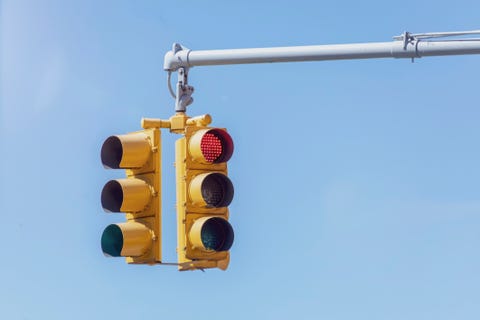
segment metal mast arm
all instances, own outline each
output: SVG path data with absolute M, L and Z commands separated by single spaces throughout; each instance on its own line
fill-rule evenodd
M 344 44 L 264 48 L 213 50 L 193 51 L 177 43 L 174 44 L 172 50 L 166 53 L 164 61 L 164 70 L 169 73 L 168 81 L 169 89 L 176 100 L 175 109 L 176 113 L 185 113 L 187 106 L 193 102 L 192 94 L 194 90 L 192 86 L 188 84 L 188 72 L 190 67 L 199 66 L 238 64 L 285 62 L 314 61 L 356 59 L 387 58 L 408 58 L 412 59 L 431 56 L 461 55 L 472 54 L 480 54 L 480 37 L 468 39 L 463 38 L 446 40 L 441 38 L 475 35 L 480 35 L 480 29 L 471 31 L 425 33 L 415 34 L 404 32 L 401 36 L 394 36 L 394 41 L 390 42 Z M 175 95 L 170 83 L 170 73 L 178 71 L 178 80 Z
M 164 62 L 164 70 L 169 71 L 175 71 L 182 67 L 187 68 L 197 66 L 264 63 L 281 62 L 314 61 L 354 59 L 389 58 L 416 58 L 434 56 L 480 54 L 480 38 L 452 40 L 424 40 L 431 38 L 446 37 L 475 34 L 480 34 L 480 31 L 470 31 L 466 32 L 433 33 L 417 34 L 411 34 L 407 32 L 400 36 L 394 37 L 395 41 L 389 42 L 363 43 L 305 46 L 262 48 L 193 51 L 174 43 L 174 50 L 167 52 Z

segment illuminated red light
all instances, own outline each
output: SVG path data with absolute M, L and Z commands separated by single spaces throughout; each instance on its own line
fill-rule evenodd
M 223 150 L 222 140 L 215 133 L 208 132 L 201 138 L 201 150 L 204 157 L 207 162 L 213 163 L 221 157 Z
M 212 128 L 212 129 L 201 130 L 192 136 L 189 147 L 192 155 L 198 162 L 206 164 L 217 164 L 227 162 L 232 156 L 234 148 L 233 141 L 229 134 L 223 129 Z

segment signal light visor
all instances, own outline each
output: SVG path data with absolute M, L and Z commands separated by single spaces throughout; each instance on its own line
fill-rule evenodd
M 128 223 L 112 224 L 106 227 L 102 235 L 101 244 L 103 253 L 107 256 L 117 257 L 121 256 L 125 257 L 129 256 L 136 257 L 143 255 L 149 250 L 152 244 L 152 236 L 150 230 L 143 224 L 135 222 L 126 222 Z
M 151 146 L 147 135 L 140 133 L 111 136 L 104 141 L 101 150 L 101 160 L 104 167 L 112 169 L 127 168 L 141 168 L 148 160 L 151 150 Z
M 103 209 L 107 212 L 138 212 L 143 210 L 149 203 L 152 195 L 150 187 L 145 181 L 138 179 L 119 179 L 115 180 L 112 180 L 106 183 L 101 194 L 101 201 Z

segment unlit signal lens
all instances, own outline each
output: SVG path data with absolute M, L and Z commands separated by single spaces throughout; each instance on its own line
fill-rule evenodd
M 206 176 L 202 183 L 201 190 L 203 198 L 208 207 L 223 207 L 228 206 L 231 202 L 233 198 L 234 191 L 232 183 L 228 177 L 220 173 L 213 173 Z
M 115 224 L 110 224 L 104 231 L 102 235 L 101 242 L 102 251 L 106 256 L 117 257 L 121 256 L 123 245 L 123 235 L 121 230 L 119 226 Z
M 101 150 L 101 157 L 102 163 L 104 167 L 112 169 L 116 169 L 120 168 L 120 164 L 122 159 L 123 153 L 123 149 L 121 141 L 117 136 L 112 136 L 107 138 L 103 144 Z
M 233 243 L 234 236 L 233 229 L 226 219 L 215 217 L 207 220 L 203 225 L 201 231 L 201 237 L 203 245 L 206 250 L 221 251 L 226 251 L 230 249 Z
M 229 178 L 225 174 L 217 172 L 209 172 L 207 173 L 203 173 L 196 176 L 191 180 L 189 187 L 189 195 L 193 205 L 199 207 L 216 208 L 225 207 L 229 205 L 233 199 L 234 193 L 233 185 Z
M 189 235 L 190 240 L 193 246 L 201 249 L 205 251 L 228 251 L 231 247 L 234 240 L 234 232 L 232 227 L 228 221 L 221 217 L 203 217 L 196 220 L 195 221 L 190 230 Z

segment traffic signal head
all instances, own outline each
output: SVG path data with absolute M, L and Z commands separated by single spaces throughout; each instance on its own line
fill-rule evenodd
M 117 169 L 126 169 L 126 178 L 112 180 L 106 183 L 101 194 L 101 201 L 103 209 L 107 212 L 121 212 L 126 213 L 127 222 L 109 225 L 102 234 L 101 243 L 102 250 L 105 255 L 117 257 L 119 256 L 126 257 L 128 263 L 145 263 L 152 264 L 161 262 L 161 238 L 160 173 L 160 131 L 157 127 L 129 134 L 112 136 L 106 139 L 101 149 L 101 161 L 106 168 Z
M 233 153 L 233 140 L 225 129 L 213 128 L 194 125 L 185 127 L 185 136 L 176 142 L 177 203 L 178 229 L 178 254 L 180 270 L 190 270 L 217 267 L 224 270 L 228 267 L 229 257 L 229 251 L 233 243 L 234 237 L 233 229 L 228 221 L 229 215 L 228 206 L 232 201 L 234 193 L 233 185 L 228 177 L 227 166 L 226 162 L 230 159 Z

